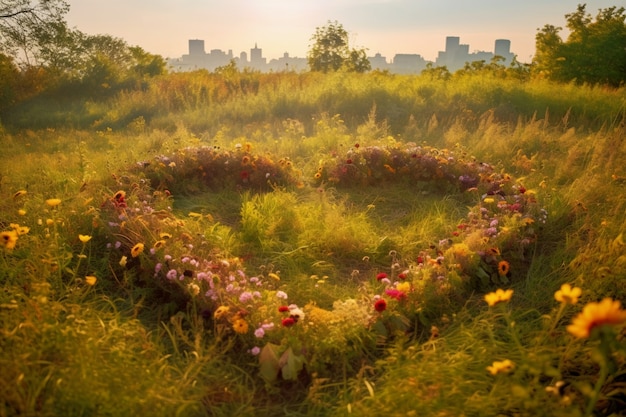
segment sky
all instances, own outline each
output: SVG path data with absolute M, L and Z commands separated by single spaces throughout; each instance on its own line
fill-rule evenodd
M 69 26 L 91 35 L 104 34 L 125 40 L 129 45 L 142 47 L 145 51 L 169 58 L 178 58 L 187 53 L 189 39 L 204 39 L 206 53 L 215 48 L 227 52 L 231 49 L 235 57 L 257 45 L 267 59 L 280 58 L 287 52 L 292 57 L 306 57 L 316 28 L 326 26 L 330 21 L 339 23 L 349 32 L 350 47 L 365 48 L 369 57 L 379 53 L 391 61 L 394 55 L 400 53 L 419 54 L 427 60 L 434 61 L 439 51 L 444 50 L 446 36 L 459 36 L 461 44 L 469 44 L 469 52 L 480 51 L 493 52 L 496 38 L 511 40 L 511 50 L 521 62 L 530 62 L 535 50 L 535 36 L 538 30 L 547 24 L 565 28 L 565 15 L 576 11 L 578 3 L 587 3 L 586 10 L 595 17 L 599 9 L 615 6 L 626 6 L 626 0 L 274 0 L 68 0 L 70 11 L 66 17 Z

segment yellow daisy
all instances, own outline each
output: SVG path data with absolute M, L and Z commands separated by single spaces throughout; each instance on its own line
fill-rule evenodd
M 488 305 L 491 307 L 501 302 L 508 302 L 511 298 L 513 293 L 512 289 L 503 290 L 499 289 L 494 292 L 489 293 L 484 296 L 484 298 Z
M 85 281 L 89 286 L 93 286 L 95 285 L 97 281 L 97 277 L 91 275 L 85 277 Z
M 610 298 L 605 298 L 599 302 L 592 302 L 585 305 L 581 313 L 574 317 L 571 324 L 567 326 L 567 331 L 574 336 L 578 338 L 588 338 L 595 327 L 606 325 L 618 325 L 626 322 L 626 311 L 621 309 L 621 302 Z
M 246 334 L 248 331 L 248 323 L 244 320 L 242 319 L 238 319 L 234 321 L 233 326 L 234 331 L 240 334 Z
M 142 243 L 136 243 L 131 250 L 131 256 L 134 258 L 138 257 L 143 251 L 144 249 L 144 244 Z
M 509 359 L 506 359 L 502 361 L 494 361 L 491 366 L 488 366 L 487 369 L 492 375 L 496 375 L 499 373 L 509 373 L 515 368 L 515 364 Z
M 53 207 L 54 207 L 58 206 L 61 202 L 62 200 L 57 198 L 53 198 L 51 199 L 47 199 L 45 202 L 48 206 Z
M 14 230 L 10 230 L 12 231 L 6 231 L 0 232 L 0 245 L 2 245 L 5 249 L 10 250 L 14 249 L 18 238 L 18 233 Z
M 571 287 L 571 285 L 566 283 L 561 286 L 560 290 L 555 292 L 554 297 L 558 302 L 565 304 L 577 304 L 578 300 L 582 293 L 581 288 L 575 287 Z
M 83 243 L 86 243 L 91 240 L 92 236 L 79 234 L 78 236 L 80 241 Z

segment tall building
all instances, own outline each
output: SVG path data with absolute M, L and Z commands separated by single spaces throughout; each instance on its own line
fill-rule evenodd
M 205 47 L 204 40 L 192 39 L 193 40 L 189 40 L 189 55 L 197 56 L 201 55 L 205 55 Z

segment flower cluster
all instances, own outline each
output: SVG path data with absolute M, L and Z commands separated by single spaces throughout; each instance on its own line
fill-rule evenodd
M 224 149 L 218 146 L 207 146 L 188 148 L 183 149 L 171 155 L 159 155 L 152 161 L 144 161 L 137 164 L 134 171 L 147 177 L 155 188 L 167 189 L 173 192 L 198 192 L 203 187 L 218 189 L 231 187 L 235 188 L 259 190 L 268 190 L 275 185 L 298 185 L 300 174 L 289 158 L 281 158 L 276 162 L 268 156 L 251 153 L 252 146 L 247 142 L 245 145 L 237 144 L 234 149 Z

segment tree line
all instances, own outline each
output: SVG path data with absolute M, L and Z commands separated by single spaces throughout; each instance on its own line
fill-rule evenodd
M 166 74 L 167 66 L 163 57 L 151 54 L 136 46 L 130 46 L 123 40 L 107 35 L 90 35 L 68 27 L 65 17 L 70 8 L 66 0 L 0 0 L 0 112 L 19 102 L 40 94 L 55 94 L 62 90 L 64 96 L 105 97 L 122 89 L 142 88 L 148 78 Z M 624 7 L 611 7 L 599 10 L 594 18 L 586 9 L 586 4 L 578 5 L 576 11 L 565 16 L 569 34 L 565 40 L 561 35 L 562 27 L 547 24 L 536 33 L 536 52 L 530 66 L 524 67 L 514 62 L 516 72 L 526 72 L 528 76 L 540 77 L 559 82 L 602 84 L 614 87 L 622 86 L 626 79 L 626 16 Z M 372 70 L 365 49 L 351 47 L 347 30 L 337 20 L 315 29 L 307 56 L 310 71 L 321 72 L 343 71 L 354 72 L 366 72 Z M 497 56 L 492 63 L 477 62 L 468 64 L 460 71 L 471 72 L 503 70 Z M 445 77 L 450 74 L 445 67 L 430 67 L 424 71 L 431 76 Z

